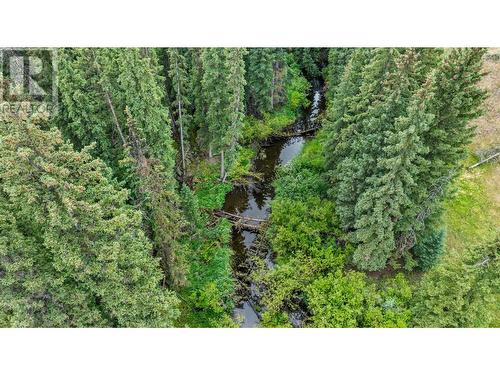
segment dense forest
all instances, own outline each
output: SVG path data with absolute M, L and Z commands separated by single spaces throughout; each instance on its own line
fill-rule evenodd
M 15 101 L 24 104 L 15 109 L 0 102 L 0 327 L 500 327 L 500 206 L 498 188 L 500 140 L 497 127 L 498 81 L 487 83 L 500 72 L 498 52 L 480 48 L 60 48 L 52 56 L 35 49 L 25 51 L 26 58 L 33 57 L 56 70 L 57 111 L 43 106 L 32 110 L 28 95 L 16 90 Z M 7 64 L 0 71 L 0 89 L 6 92 L 13 86 L 13 68 Z M 53 79 L 49 71 L 41 70 L 40 86 Z

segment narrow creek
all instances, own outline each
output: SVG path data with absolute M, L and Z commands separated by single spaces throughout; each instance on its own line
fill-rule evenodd
M 260 175 L 260 179 L 253 182 L 247 186 L 237 186 L 226 196 L 224 210 L 234 214 L 256 218 L 265 219 L 269 216 L 271 208 L 271 201 L 274 196 L 274 189 L 272 184 L 275 178 L 278 167 L 286 164 L 296 156 L 302 149 L 307 136 L 296 136 L 287 138 L 275 138 L 262 147 L 254 163 L 254 171 Z M 233 273 L 237 281 L 237 304 L 233 314 L 241 323 L 241 327 L 258 327 L 259 317 L 256 307 L 259 303 L 255 285 L 250 281 L 252 249 L 258 240 L 258 235 L 248 230 L 233 228 L 232 240 L 233 256 L 232 263 Z M 322 99 L 320 85 L 316 83 L 313 87 L 311 106 L 291 128 L 295 131 L 305 130 L 315 127 L 320 110 Z M 268 253 L 264 259 L 268 268 L 273 268 L 273 253 Z

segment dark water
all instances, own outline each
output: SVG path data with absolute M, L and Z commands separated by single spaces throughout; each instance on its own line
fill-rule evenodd
M 279 166 L 286 164 L 301 151 L 305 141 L 305 136 L 299 136 L 286 139 L 275 139 L 262 148 L 254 163 L 255 171 L 262 177 L 247 186 L 235 187 L 226 197 L 224 208 L 225 211 L 245 216 L 257 218 L 267 218 L 270 213 L 270 203 L 275 194 L 272 184 Z M 250 260 L 252 247 L 257 240 L 257 234 L 246 230 L 233 229 L 232 246 L 234 254 L 232 261 L 233 272 L 238 282 L 238 295 L 240 299 L 234 312 L 235 317 L 242 321 L 241 327 L 258 327 L 259 319 L 255 310 L 255 306 L 258 302 L 255 287 L 249 278 L 251 264 Z M 307 117 L 302 117 L 294 126 L 294 130 L 302 130 L 315 126 L 315 122 L 319 113 L 321 100 L 321 93 L 319 89 L 313 91 L 312 104 Z M 264 259 L 269 269 L 273 267 L 273 255 L 269 252 Z

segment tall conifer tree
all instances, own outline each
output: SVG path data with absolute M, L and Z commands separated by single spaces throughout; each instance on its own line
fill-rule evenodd
M 177 307 L 178 301 L 172 292 L 161 288 L 162 277 L 159 265 L 151 255 L 151 245 L 141 229 L 141 214 L 127 205 L 127 191 L 117 188 L 110 180 L 111 174 L 102 161 L 91 157 L 88 147 L 79 152 L 63 140 L 58 130 L 44 131 L 28 120 L 17 119 L 0 123 L 0 235 L 0 325 L 27 327 L 170 327 L 179 313 Z
M 326 95 L 327 100 L 332 100 L 337 89 L 342 79 L 343 74 L 346 67 L 347 66 L 352 55 L 355 50 L 352 48 L 330 48 L 328 52 L 328 65 L 326 69 L 326 75 L 325 79 L 327 88 Z
M 247 53 L 246 49 L 242 48 L 229 48 L 225 50 L 226 71 L 227 75 L 226 79 L 228 94 L 228 105 L 227 110 L 229 123 L 224 138 L 225 148 L 233 154 L 240 133 L 245 111 L 244 99 L 245 97 L 245 66 L 244 57 Z M 222 152 L 221 171 L 221 178 L 225 179 L 225 161 Z
M 177 239 L 182 228 L 174 175 L 175 159 L 168 108 L 163 105 L 164 91 L 161 84 L 160 67 L 153 55 L 145 54 L 139 49 L 88 49 L 65 49 L 61 54 L 59 77 L 59 87 L 62 98 L 62 111 L 65 121 L 59 124 L 64 132 L 81 147 L 95 142 L 97 146 L 96 155 L 106 161 L 112 167 L 116 177 L 131 189 L 135 201 L 142 209 L 145 214 L 147 226 L 155 245 L 155 253 L 161 255 L 166 273 L 166 281 L 173 285 L 177 282 L 174 274 L 180 273 L 176 266 L 175 254 L 178 247 Z
M 178 48 L 169 48 L 168 50 L 170 67 L 169 74 L 175 95 L 175 99 L 172 103 L 172 108 L 177 118 L 181 151 L 182 170 L 184 175 L 186 168 L 186 155 L 185 134 L 187 126 L 186 126 L 189 122 L 190 116 L 188 112 L 188 108 L 190 104 L 188 97 L 188 77 L 185 57 L 180 52 Z
M 274 69 L 273 70 L 274 55 L 273 50 L 269 48 L 249 48 L 248 52 L 246 68 L 246 80 L 248 84 L 247 89 L 247 98 L 248 108 L 250 112 L 258 115 L 271 110 L 271 106 L 272 102 L 271 97 L 272 93 Z

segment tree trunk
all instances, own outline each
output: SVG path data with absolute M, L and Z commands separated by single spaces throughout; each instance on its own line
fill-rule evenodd
M 212 150 L 212 146 L 210 143 L 209 148 L 209 158 L 211 159 L 213 157 Z
M 274 107 L 274 99 L 275 81 L 275 64 L 273 61 L 272 65 L 273 73 L 272 83 L 271 92 L 271 108 L 273 111 Z
M 474 165 L 469 166 L 468 169 L 473 169 L 499 156 L 500 156 L 500 152 L 498 152 L 487 158 L 479 162 L 474 164 Z
M 223 183 L 225 180 L 225 165 L 224 150 L 221 150 L 221 160 L 220 175 L 220 179 Z
M 182 113 L 180 87 L 179 77 L 178 77 L 177 81 L 177 85 L 178 107 L 179 119 L 180 139 L 181 147 L 182 169 L 182 173 L 184 176 L 185 172 L 185 160 L 184 139 L 183 130 L 182 117 Z M 177 74 L 178 76 L 178 71 L 177 70 Z

